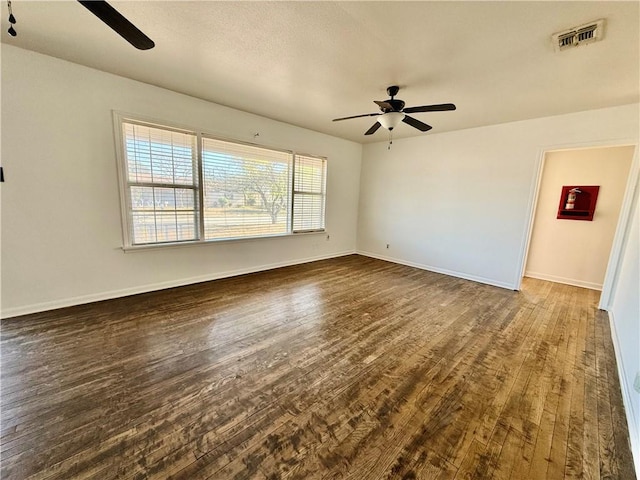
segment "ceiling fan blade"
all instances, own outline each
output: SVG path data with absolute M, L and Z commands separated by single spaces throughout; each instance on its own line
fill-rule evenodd
M 424 123 L 414 118 L 405 115 L 402 121 L 407 124 L 421 131 L 425 132 L 433 128 L 429 125 Z
M 370 129 L 365 132 L 365 135 L 370 135 L 374 133 L 380 128 L 381 124 L 378 122 L 376 122 Z
M 352 116 L 339 118 L 334 119 L 331 121 L 339 121 L 356 118 L 373 116 L 377 116 L 382 115 L 379 113 L 373 113 L 369 114 L 365 114 Z
M 456 110 L 456 106 L 450 102 L 446 104 L 442 104 L 422 106 L 410 107 L 404 109 L 403 112 L 406 113 L 429 112 L 443 111 L 447 111 Z
M 374 99 L 374 103 L 375 103 L 383 110 L 388 110 L 393 111 L 394 109 L 392 105 L 385 101 L 375 101 Z
M 103 0 L 77 0 L 81 4 L 136 48 L 142 50 L 147 50 L 154 47 L 155 43 L 107 2 Z

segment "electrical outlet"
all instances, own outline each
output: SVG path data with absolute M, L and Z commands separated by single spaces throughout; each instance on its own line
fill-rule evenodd
M 640 392 L 640 371 L 636 373 L 634 384 L 634 388 L 639 394 Z

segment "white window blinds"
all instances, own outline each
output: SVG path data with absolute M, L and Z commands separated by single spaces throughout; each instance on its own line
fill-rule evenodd
M 326 159 L 257 145 L 216 138 L 201 132 L 182 129 L 116 115 L 118 137 L 122 147 L 119 152 L 119 170 L 124 240 L 125 248 L 157 244 L 198 242 L 325 231 Z
M 324 214 L 326 190 L 326 160 L 322 158 L 296 155 L 294 169 L 293 221 L 293 232 L 302 232 L 319 231 L 324 229 Z
M 196 240 L 198 236 L 196 135 L 131 123 L 122 122 L 127 179 L 127 196 L 130 214 L 129 223 L 131 242 L 134 245 Z

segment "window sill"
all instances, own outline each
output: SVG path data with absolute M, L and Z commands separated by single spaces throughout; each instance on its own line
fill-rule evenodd
M 253 242 L 260 241 L 265 239 L 284 238 L 319 235 L 327 235 L 326 229 L 308 232 L 292 233 L 254 237 L 246 237 L 205 240 L 178 242 L 172 242 L 153 244 L 137 245 L 125 246 L 121 247 L 124 253 L 136 252 L 160 249 L 169 249 L 208 245 L 217 244 Z

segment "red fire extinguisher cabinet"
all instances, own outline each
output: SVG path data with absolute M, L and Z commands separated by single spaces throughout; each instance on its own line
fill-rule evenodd
M 561 193 L 557 216 L 557 219 L 592 221 L 594 216 L 595 209 L 600 186 L 581 186 L 573 185 L 571 186 L 563 186 Z M 571 203 L 570 196 L 572 189 L 575 194 L 575 199 Z M 573 208 L 566 208 L 572 204 L 573 202 Z

